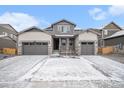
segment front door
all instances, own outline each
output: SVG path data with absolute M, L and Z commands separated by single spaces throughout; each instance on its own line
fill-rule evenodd
M 54 45 L 54 50 L 59 50 L 59 38 L 55 38 L 53 39 Z

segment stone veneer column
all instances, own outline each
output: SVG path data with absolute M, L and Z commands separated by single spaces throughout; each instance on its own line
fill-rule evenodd
M 59 50 L 60 52 L 61 44 L 61 38 L 59 38 Z
M 66 44 L 67 42 L 66 47 L 66 53 L 70 52 L 69 51 L 69 38 L 65 39 L 67 40 Z

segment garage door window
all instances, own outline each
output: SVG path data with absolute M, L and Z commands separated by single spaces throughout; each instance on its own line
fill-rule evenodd
M 43 43 L 43 45 L 48 45 L 48 43 Z
M 23 43 L 23 45 L 29 45 L 29 43 Z
M 88 42 L 89 45 L 92 45 L 94 43 L 92 42 Z
M 82 45 L 88 44 L 86 42 L 82 42 Z
M 84 55 L 93 55 L 94 53 L 94 42 L 82 42 L 81 45 L 81 54 Z
M 30 42 L 30 45 L 35 45 L 35 43 L 34 42 Z
M 36 45 L 43 45 L 39 42 L 37 42 Z

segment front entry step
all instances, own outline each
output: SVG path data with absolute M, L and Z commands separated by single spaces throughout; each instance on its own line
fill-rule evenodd
M 52 55 L 53 56 L 60 56 L 59 51 L 60 50 L 54 50 L 54 51 Z

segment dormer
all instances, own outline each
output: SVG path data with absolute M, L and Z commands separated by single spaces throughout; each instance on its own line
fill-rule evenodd
M 51 27 L 52 25 L 53 31 L 55 31 L 57 33 L 69 33 L 74 31 L 74 28 L 77 26 L 75 24 L 71 22 L 64 19 L 62 20 L 61 20 L 52 24 Z

